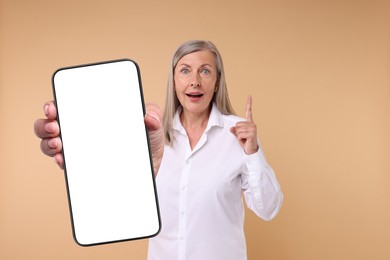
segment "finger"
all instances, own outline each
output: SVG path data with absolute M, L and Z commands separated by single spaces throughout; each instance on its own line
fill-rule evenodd
M 256 124 L 253 122 L 243 121 L 241 121 L 236 123 L 236 128 L 240 130 L 240 131 L 242 130 L 249 131 L 253 131 L 255 133 L 257 130 Z
M 148 112 L 145 116 L 144 120 L 145 122 L 145 124 L 148 129 L 149 130 L 153 131 L 157 130 L 161 128 L 160 119 L 159 121 L 158 115 L 157 115 L 152 112 Z
M 37 137 L 44 139 L 45 138 L 49 138 L 58 137 L 59 135 L 60 130 L 57 121 L 53 121 L 48 119 L 39 119 L 35 121 L 34 126 L 34 131 Z
M 243 139 L 256 140 L 256 135 L 257 129 L 256 125 L 252 122 L 240 121 L 242 122 L 238 122 L 235 127 L 236 128 L 235 132 L 238 137 L 242 137 Z
M 59 153 L 54 156 L 54 160 L 58 166 L 62 169 L 64 169 L 64 159 L 62 154 L 60 153 Z
M 236 137 L 242 140 L 245 139 L 252 139 L 253 137 L 253 136 L 252 132 L 245 130 L 243 130 L 237 129 L 235 133 Z
M 146 104 L 145 124 L 149 131 L 149 138 L 153 161 L 154 174 L 157 175 L 159 170 L 164 151 L 164 145 L 165 143 L 164 138 L 164 134 L 162 125 L 161 121 L 162 117 L 162 113 L 160 108 L 157 105 L 148 103 L 150 104 Z
M 62 151 L 62 143 L 60 138 L 50 138 L 46 139 L 43 139 L 41 142 L 41 149 L 44 154 L 50 156 L 54 156 Z
M 246 110 L 245 112 L 246 116 L 246 120 L 250 122 L 253 122 L 252 109 L 252 97 L 250 94 L 247 99 Z
M 161 121 L 162 117 L 162 113 L 160 108 L 156 105 L 151 103 L 147 103 L 146 106 L 145 123 L 148 129 L 153 131 L 158 130 L 163 127 L 162 126 Z
M 55 105 L 53 101 L 49 101 L 44 104 L 44 112 L 47 118 L 51 120 L 56 120 L 57 118 L 57 110 Z

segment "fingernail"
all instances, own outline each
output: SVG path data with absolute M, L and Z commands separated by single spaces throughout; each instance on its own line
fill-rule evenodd
M 155 119 L 160 123 L 160 118 L 159 120 L 158 116 L 148 113 L 146 113 L 147 115 Z
M 47 117 L 49 113 L 49 106 L 47 103 L 44 107 L 44 112 Z
M 48 142 L 48 146 L 53 149 L 56 148 L 57 148 L 58 142 L 57 138 L 53 138 L 54 139 L 50 139 Z
M 44 129 L 45 127 L 45 130 L 49 133 L 54 133 L 56 129 L 55 130 L 55 126 L 54 122 L 50 122 L 50 123 L 45 124 Z

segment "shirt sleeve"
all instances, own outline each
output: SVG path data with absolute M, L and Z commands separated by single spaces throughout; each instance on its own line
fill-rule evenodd
M 280 186 L 277 180 L 274 172 L 270 165 L 267 163 L 261 148 L 259 148 L 258 152 L 250 155 L 245 155 L 244 159 L 245 163 L 241 177 L 243 194 L 247 205 L 255 214 L 264 220 L 268 221 L 273 219 L 278 213 L 282 204 L 283 199 L 283 195 L 281 191 Z

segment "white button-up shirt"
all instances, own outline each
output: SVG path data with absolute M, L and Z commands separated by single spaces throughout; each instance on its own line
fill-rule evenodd
M 173 147 L 166 146 L 159 172 L 156 178 L 162 225 L 161 232 L 155 237 L 149 240 L 148 260 L 242 260 L 247 259 L 245 237 L 243 228 L 244 222 L 244 208 L 242 198 L 242 193 L 248 207 L 264 220 L 271 220 L 279 211 L 283 196 L 273 170 L 267 163 L 261 150 L 251 155 L 246 155 L 243 149 L 229 129 L 242 119 L 233 115 L 222 115 L 214 104 L 213 106 L 206 129 L 196 146 L 192 151 L 185 129 L 181 124 L 179 116 L 180 108 L 176 113 L 173 123 L 175 141 Z

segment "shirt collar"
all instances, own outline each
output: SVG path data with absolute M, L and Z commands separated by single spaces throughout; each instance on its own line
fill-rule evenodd
M 207 126 L 205 130 L 205 132 L 209 131 L 212 127 L 216 126 L 217 127 L 223 127 L 223 121 L 222 114 L 218 109 L 215 103 L 213 102 Z M 181 132 L 184 131 L 185 133 L 185 130 L 181 123 L 180 118 L 180 114 L 182 110 L 182 109 L 181 105 L 177 110 L 174 116 L 173 121 L 173 129 L 177 130 Z

